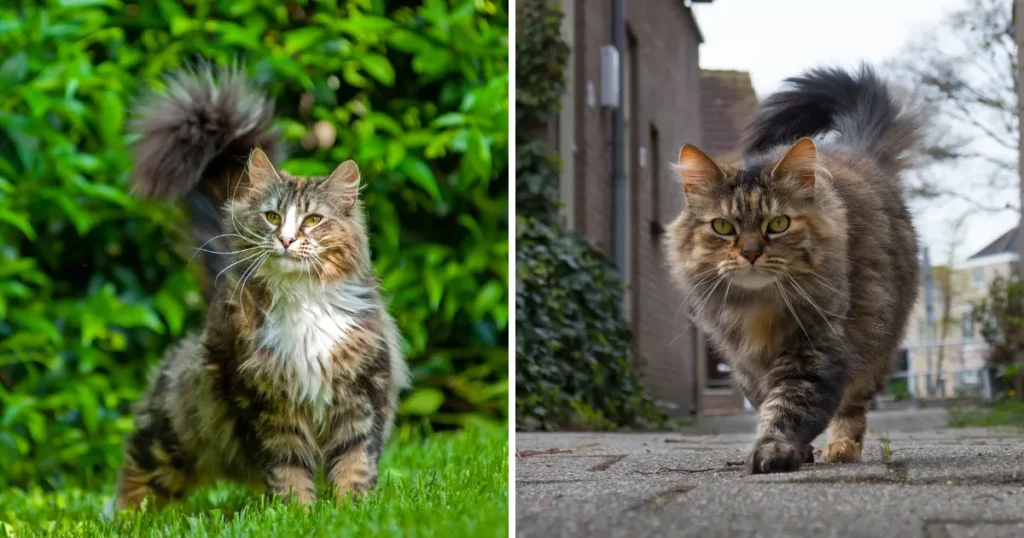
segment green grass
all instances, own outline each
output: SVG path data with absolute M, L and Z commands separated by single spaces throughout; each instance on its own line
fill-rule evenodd
M 882 447 L 881 446 L 882 454 L 882 458 L 883 462 L 889 462 L 893 453 L 891 446 L 891 439 L 887 430 L 886 429 L 885 436 L 881 437 Z
M 49 536 L 59 537 L 128 536 L 231 536 L 332 537 L 336 536 L 493 537 L 508 536 L 508 430 L 494 428 L 455 434 L 436 435 L 422 441 L 391 445 L 383 454 L 379 487 L 367 498 L 338 506 L 330 499 L 319 500 L 308 515 L 301 507 L 266 500 L 261 494 L 225 483 L 199 490 L 186 501 L 159 511 L 145 509 L 125 513 L 112 523 L 105 523 L 98 517 L 113 487 L 98 491 L 68 489 L 55 492 L 13 489 L 0 491 L 0 537 Z
M 950 427 L 1015 427 L 1024 431 L 1024 402 L 1015 399 L 1003 398 L 991 406 L 979 407 L 953 408 L 948 411 Z

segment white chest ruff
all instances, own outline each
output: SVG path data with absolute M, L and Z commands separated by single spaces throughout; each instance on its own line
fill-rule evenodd
M 334 368 L 332 355 L 338 346 L 344 344 L 352 331 L 359 323 L 360 312 L 372 306 L 362 296 L 362 288 L 343 284 L 325 288 L 318 286 L 304 286 L 275 293 L 274 303 L 266 314 L 265 322 L 260 331 L 258 344 L 273 353 L 272 362 L 263 365 L 273 384 L 284 389 L 288 397 L 297 403 L 311 404 L 316 410 L 323 410 L 332 405 Z

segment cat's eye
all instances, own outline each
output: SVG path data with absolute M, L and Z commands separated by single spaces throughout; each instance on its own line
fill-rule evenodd
M 273 211 L 268 211 L 264 215 L 268 222 L 274 225 L 280 224 L 281 220 L 281 216 L 277 213 Z
M 789 227 L 790 223 L 789 217 L 785 215 L 781 215 L 774 218 L 769 222 L 768 227 L 768 231 L 771 233 L 780 233 L 785 231 Z
M 734 227 L 732 223 L 727 220 L 723 219 L 714 219 L 711 223 L 713 230 L 717 233 L 723 235 L 731 235 L 734 231 Z
M 322 220 L 322 216 L 316 214 L 307 216 L 304 220 L 304 225 L 308 227 L 312 227 L 318 225 Z

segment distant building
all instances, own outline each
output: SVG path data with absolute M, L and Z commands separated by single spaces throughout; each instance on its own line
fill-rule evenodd
M 904 341 L 905 354 L 898 369 L 906 372 L 909 380 L 907 388 L 912 395 L 919 398 L 956 396 L 982 390 L 983 381 L 980 371 L 985 365 L 988 349 L 972 316 L 973 305 L 985 295 L 993 280 L 1017 274 L 1019 255 L 1017 251 L 1019 228 L 1015 227 L 1007 232 L 954 268 L 948 278 L 951 298 L 945 338 L 941 334 L 944 303 L 946 299 L 938 282 L 950 270 L 948 266 L 933 266 L 932 302 L 935 324 L 928 324 L 923 284 L 909 324 Z

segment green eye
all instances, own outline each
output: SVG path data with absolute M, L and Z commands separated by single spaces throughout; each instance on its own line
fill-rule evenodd
M 780 233 L 785 231 L 789 227 L 790 223 L 790 217 L 783 215 L 771 219 L 768 225 L 768 231 L 772 233 Z
M 310 215 L 305 218 L 304 222 L 305 226 L 310 227 L 317 225 L 322 219 L 321 215 L 317 215 L 313 214 L 315 215 Z
M 724 219 L 714 219 L 711 223 L 713 230 L 717 233 L 723 235 L 730 235 L 734 232 L 734 227 L 732 223 Z
M 281 216 L 277 213 L 273 211 L 269 211 L 265 213 L 265 217 L 270 224 L 276 225 L 281 222 Z

